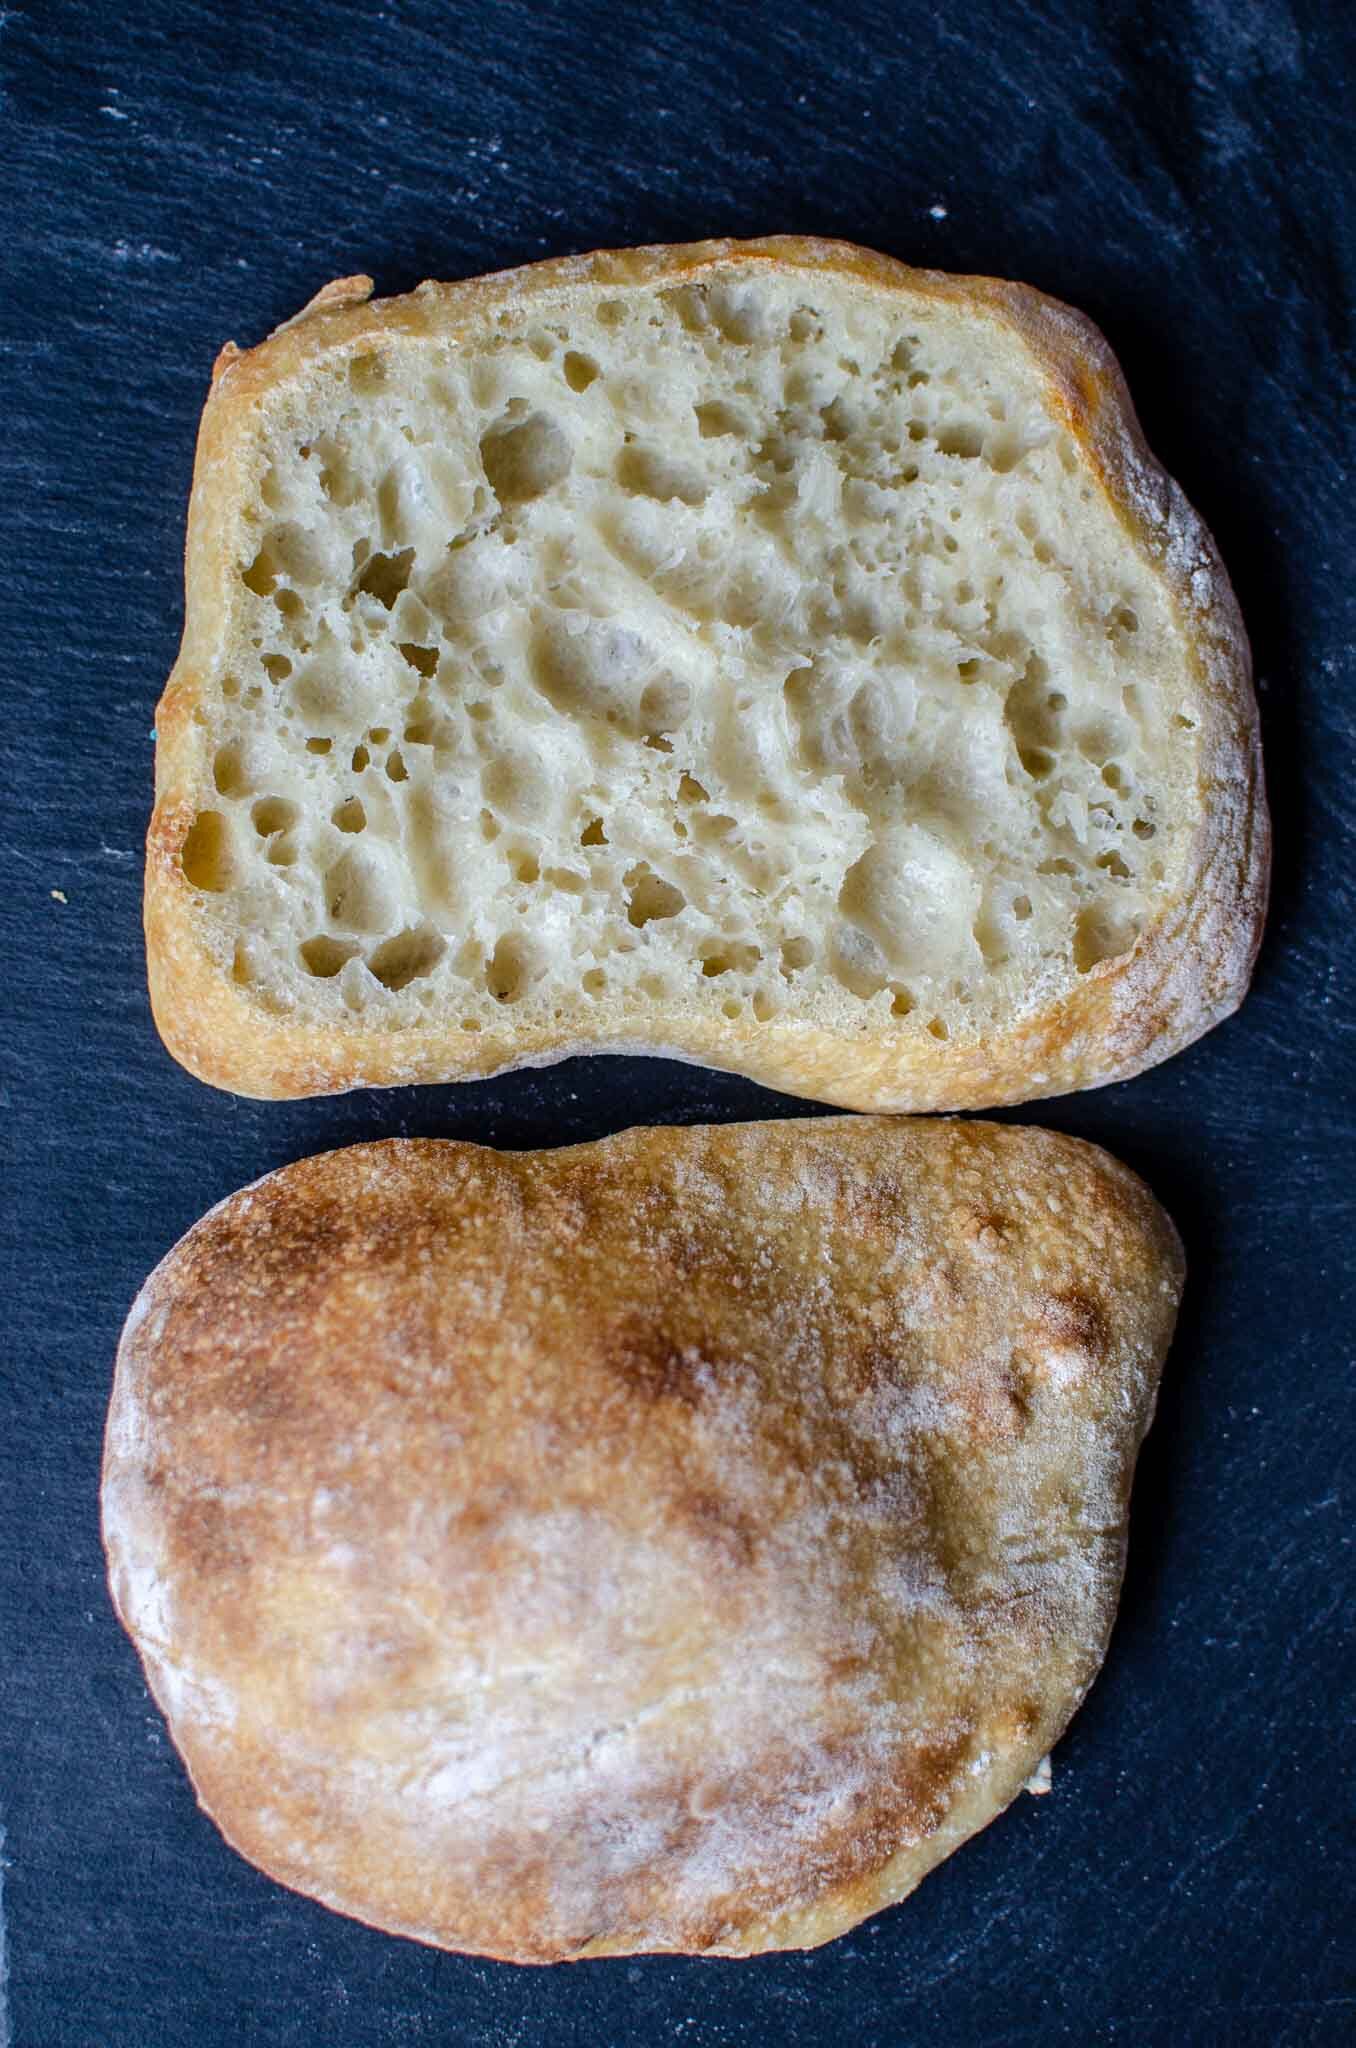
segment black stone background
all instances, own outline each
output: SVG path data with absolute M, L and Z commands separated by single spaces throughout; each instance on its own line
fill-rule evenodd
M 9 0 L 0 10 L 3 733 L 5 1313 L 0 1721 L 11 2036 L 19 2048 L 434 2044 L 889 2044 L 1291 2044 L 1352 2039 L 1351 1639 L 1346 1627 L 1352 1453 L 1353 798 L 1352 9 L 1341 0 L 899 5 L 501 4 Z M 1193 1276 L 1136 1496 L 1124 1609 L 1104 1673 L 1055 1758 L 1053 1797 L 1024 1800 L 895 1909 L 824 1951 L 742 1963 L 647 1959 L 526 1972 L 387 1939 L 278 1888 L 230 1852 L 198 1810 L 105 1595 L 96 1514 L 101 1428 L 119 1322 L 150 1265 L 216 1198 L 284 1160 L 355 1139 L 410 1132 L 545 1146 L 641 1121 L 755 1117 L 803 1110 L 734 1079 L 649 1060 L 587 1060 L 482 1085 L 270 1106 L 230 1099 L 181 1073 L 157 1043 L 144 990 L 138 899 L 155 704 L 181 628 L 180 552 L 195 430 L 213 356 L 225 337 L 253 342 L 332 276 L 369 268 L 385 293 L 572 249 L 784 229 L 843 235 L 922 264 L 1022 277 L 1090 311 L 1120 351 L 1150 439 L 1215 529 L 1254 636 L 1277 838 L 1274 907 L 1255 991 L 1241 1015 L 1157 1073 L 1030 1113 L 1110 1145 L 1150 1178 L 1184 1229 Z

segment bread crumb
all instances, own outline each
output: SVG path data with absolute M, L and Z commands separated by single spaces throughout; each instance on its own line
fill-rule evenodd
M 1027 1792 L 1036 1796 L 1048 1795 L 1052 1790 L 1052 1771 L 1050 1758 L 1047 1754 L 1040 1762 L 1023 1788 Z
M 64 905 L 68 902 L 65 892 L 58 888 L 51 888 L 50 893 L 52 900 Z

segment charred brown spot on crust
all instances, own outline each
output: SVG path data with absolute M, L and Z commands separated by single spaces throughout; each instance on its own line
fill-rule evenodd
M 656 1244 L 657 1254 L 678 1278 L 686 1280 L 712 1263 L 712 1249 L 709 1244 L 703 1244 L 697 1232 L 678 1226 L 663 1232 Z
M 1095 1359 L 1104 1354 L 1109 1340 L 1105 1316 L 1097 1303 L 1078 1289 L 1071 1288 L 1043 1297 L 1038 1310 L 1038 1318 L 1043 1329 L 1053 1343 L 1078 1350 Z
M 1027 1389 L 1006 1362 L 991 1360 L 974 1365 L 962 1384 L 958 1399 L 966 1413 L 976 1445 L 992 1447 L 1021 1433 L 1027 1418 Z
M 1024 1427 L 1029 1420 L 1035 1372 L 1031 1359 L 1027 1353 L 1019 1349 L 1011 1353 L 1004 1376 L 1005 1389 L 1020 1426 Z
M 178 1557 L 178 1569 L 191 1579 L 199 1576 L 208 1580 L 242 1570 L 249 1562 L 235 1535 L 227 1508 L 220 1500 L 210 1495 L 198 1493 L 186 1496 L 175 1503 L 172 1516 L 173 1545 Z
M 835 1398 L 844 1403 L 864 1400 L 882 1389 L 891 1389 L 900 1386 L 905 1378 L 903 1347 L 892 1344 L 873 1328 L 871 1334 L 852 1347 L 842 1349 L 829 1365 L 828 1383 Z
M 903 1814 L 911 1831 L 930 1834 L 941 1823 L 951 1802 L 951 1787 L 968 1753 L 970 1740 L 968 1732 L 920 1745 L 904 1767 L 901 1787 Z
M 255 1424 L 274 1425 L 288 1420 L 297 1410 L 297 1391 L 292 1374 L 284 1367 L 273 1369 L 255 1367 L 245 1374 L 236 1376 L 232 1387 L 236 1412 Z
M 991 1254 L 1001 1250 L 1008 1239 L 1011 1228 L 1010 1221 L 1004 1214 L 981 1207 L 962 1204 L 955 1210 L 955 1221 L 959 1236 L 976 1251 Z
M 939 1323 L 946 1322 L 958 1312 L 962 1305 L 964 1296 L 950 1261 L 941 1258 L 928 1270 L 919 1288 L 916 1300 L 917 1309 L 931 1321 Z
M 1033 1735 L 1041 1720 L 1041 1709 L 1032 1701 L 1019 1699 L 1006 1704 L 993 1724 L 992 1733 L 1005 1744 L 1025 1742 Z
M 722 1560 L 738 1567 L 745 1567 L 752 1563 L 756 1549 L 756 1539 L 746 1517 L 728 1501 L 709 1491 L 698 1491 L 685 1494 L 676 1502 L 678 1515 L 695 1533 L 704 1545 L 714 1550 Z
M 908 1198 L 898 1174 L 883 1165 L 872 1167 L 856 1160 L 837 1161 L 827 1154 L 818 1154 L 813 1163 L 815 1207 L 831 1215 L 834 1226 L 856 1239 L 879 1236 L 888 1241 L 894 1234 Z
M 700 1403 L 705 1362 L 697 1348 L 676 1342 L 664 1330 L 636 1315 L 600 1338 L 601 1364 L 649 1403 L 671 1402 L 693 1409 Z

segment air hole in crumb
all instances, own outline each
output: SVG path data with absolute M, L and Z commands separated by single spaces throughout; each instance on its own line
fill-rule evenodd
M 363 394 L 372 394 L 380 391 L 386 385 L 387 373 L 385 358 L 379 353 L 364 353 L 350 358 L 348 369 L 349 382 L 354 390 Z
M 317 978 L 329 979 L 337 975 L 346 962 L 360 950 L 355 943 L 339 941 L 324 933 L 303 942 L 299 949 L 301 959 L 308 973 Z
M 1153 824 L 1142 818 L 1136 818 L 1133 822 L 1132 829 L 1136 839 L 1147 840 L 1154 838 L 1156 829 Z
M 590 357 L 577 351 L 567 351 L 563 359 L 563 370 L 567 385 L 574 392 L 583 392 L 596 380 L 600 373 L 598 364 Z
M 602 819 L 594 816 L 585 826 L 580 835 L 580 845 L 602 845 L 608 843 Z
M 509 862 L 512 873 L 519 882 L 526 884 L 534 884 L 540 879 L 540 866 L 536 854 L 529 850 L 519 849 L 509 854 Z
M 627 916 L 631 925 L 640 929 L 652 921 L 672 918 L 685 907 L 686 899 L 681 891 L 650 870 L 643 862 L 624 877 L 624 885 L 629 892 Z
M 262 837 L 269 837 L 290 827 L 296 822 L 299 815 L 298 806 L 286 799 L 270 795 L 254 803 L 251 814 L 252 822 L 257 833 Z
M 939 1040 L 944 1041 L 949 1039 L 949 1029 L 944 1020 L 939 1017 L 932 1017 L 926 1027 L 930 1035 Z
M 1080 974 L 1087 973 L 1100 963 L 1129 951 L 1134 942 L 1136 927 L 1133 919 L 1122 921 L 1112 917 L 1098 907 L 1088 907 L 1080 912 L 1075 923 L 1074 942 L 1074 964 Z
M 833 934 L 832 971 L 845 988 L 865 1002 L 874 998 L 885 985 L 887 977 L 886 963 L 878 945 L 871 935 L 854 924 L 844 922 Z M 849 889 L 846 884 L 839 898 L 841 905 Z
M 221 685 L 221 693 L 224 700 L 233 701 L 239 696 L 239 682 L 232 674 L 223 678 Z
M 915 999 L 907 989 L 895 988 L 892 994 L 891 1015 L 902 1018 L 912 1014 L 915 1008 Z
M 444 955 L 445 943 L 437 933 L 426 927 L 405 929 L 381 945 L 367 960 L 368 969 L 389 991 L 396 992 L 430 973 Z
M 1097 867 L 1108 872 L 1119 879 L 1129 879 L 1132 871 L 1117 852 L 1113 850 L 1100 855 L 1095 863 Z
M 601 326 L 611 329 L 621 326 L 626 316 L 626 309 L 623 302 L 616 300 L 607 300 L 599 303 L 596 309 L 596 318 Z
M 678 728 L 687 717 L 691 704 L 691 690 L 689 685 L 679 678 L 667 674 L 650 682 L 642 691 L 637 709 L 640 724 L 649 736 L 663 735 Z
M 752 999 L 753 1014 L 756 1020 L 764 1023 L 769 1021 L 777 1014 L 777 1006 L 773 998 L 765 992 L 760 990 L 755 993 Z
M 292 672 L 293 664 L 287 657 L 275 654 L 262 656 L 262 665 L 272 681 L 281 684 Z
M 581 985 L 585 993 L 591 996 L 600 995 L 606 987 L 606 977 L 604 972 L 600 969 L 595 968 L 588 971 L 583 975 Z
M 242 581 L 251 592 L 262 597 L 272 594 L 277 582 L 275 566 L 267 549 L 263 547 L 256 555 L 248 567 L 242 571 Z
M 814 958 L 815 949 L 811 941 L 803 937 L 794 937 L 783 942 L 781 949 L 781 961 L 782 971 L 787 974 L 799 971 L 810 965 Z
M 399 596 L 408 586 L 416 551 L 411 547 L 394 554 L 373 554 L 366 561 L 354 587 L 358 591 L 371 595 L 387 610 L 391 610 Z
M 1124 792 L 1127 786 L 1127 781 L 1124 771 L 1118 763 L 1111 761 L 1102 768 L 1102 779 L 1106 786 L 1118 793 Z
M 408 771 L 403 758 L 399 750 L 393 750 L 388 757 L 386 763 L 386 774 L 393 783 L 402 783 L 408 779 Z
M 973 683 L 982 670 L 980 660 L 971 658 L 962 661 L 957 664 L 957 674 L 960 680 L 967 684 Z
M 354 749 L 351 764 L 353 772 L 361 773 L 369 766 L 370 756 L 368 748 L 360 743 Z
M 1197 723 L 1195 719 L 1182 714 L 1175 714 L 1172 723 L 1177 728 L 1187 730 L 1195 730 Z
M 730 971 L 733 963 L 729 956 L 721 951 L 702 955 L 702 974 L 708 978 L 715 978 Z
M 340 803 L 332 814 L 332 821 L 340 831 L 350 834 L 360 833 L 366 828 L 367 820 L 365 807 L 358 797 L 353 796 Z
M 937 434 L 937 446 L 943 454 L 973 459 L 980 454 L 983 443 L 982 429 L 970 422 L 953 422 L 942 425 Z
M 1013 915 L 1019 921 L 1026 921 L 1032 916 L 1032 905 L 1029 897 L 1025 895 L 1019 895 L 1013 899 L 1012 906 Z
M 410 642 L 399 643 L 399 650 L 403 658 L 422 677 L 426 679 L 433 677 L 437 669 L 439 657 L 437 649 Z
M 684 772 L 680 777 L 678 792 L 680 800 L 691 803 L 704 803 L 710 800 L 706 789 L 688 773 Z
M 1019 746 L 1017 751 L 1022 767 L 1033 779 L 1042 780 L 1049 776 L 1055 765 L 1055 757 L 1043 748 Z
M 722 1014 L 729 1019 L 736 1019 L 742 1014 L 742 1003 L 736 998 L 727 998 L 722 1005 Z
M 499 938 L 487 967 L 487 986 L 497 1001 L 506 1003 L 518 1000 L 525 994 L 542 971 L 533 948 L 521 934 L 511 933 Z
M 232 965 L 232 980 L 237 986 L 248 986 L 254 978 L 253 971 L 245 945 L 240 942 L 235 946 Z
M 487 842 L 493 843 L 499 836 L 501 828 L 493 813 L 488 810 L 483 810 L 480 814 L 480 826 L 483 839 Z
M 213 766 L 213 780 L 218 793 L 228 797 L 240 797 L 248 793 L 249 783 L 244 768 L 241 750 L 233 745 L 220 748 L 215 755 Z
M 710 401 L 697 405 L 694 409 L 700 434 L 704 439 L 739 435 L 746 431 L 746 422 L 736 409 L 722 401 Z
M 662 502 L 678 500 L 693 507 L 704 503 L 707 493 L 702 477 L 689 466 L 676 461 L 661 450 L 632 446 L 623 449 L 616 467 L 617 478 L 624 490 Z
M 563 480 L 570 470 L 572 459 L 571 445 L 560 427 L 546 415 L 537 413 L 513 424 L 502 422 L 483 435 L 479 448 L 488 481 L 502 503 L 511 504 L 533 500 Z
M 375 863 L 359 849 L 341 856 L 325 875 L 325 892 L 327 912 L 332 924 L 358 932 L 379 933 L 391 925 L 393 908 L 389 892 Z
M 223 814 L 208 810 L 199 813 L 185 838 L 181 854 L 181 864 L 187 879 L 193 887 L 211 893 L 219 893 L 230 887 L 233 877 L 229 831 Z
M 265 857 L 269 864 L 278 867 L 289 867 L 296 862 L 298 855 L 296 843 L 290 836 L 275 835 L 268 841 Z

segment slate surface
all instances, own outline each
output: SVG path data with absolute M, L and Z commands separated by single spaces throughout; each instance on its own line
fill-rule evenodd
M 1353 727 L 1351 12 L 1344 6 L 1190 0 L 1148 5 L 705 6 L 357 4 L 28 4 L 0 8 L 0 170 L 6 213 L 2 335 L 4 514 L 6 1037 L 2 1777 L 9 1981 L 1 2038 L 32 2048 L 240 2044 L 823 2044 L 1296 2044 L 1352 2037 L 1350 1764 L 1336 1732 L 1353 1701 L 1348 1562 L 1352 1455 Z M 1194 1275 L 1138 1491 L 1124 1612 L 1105 1673 L 1056 1758 L 1054 1796 L 1022 1803 L 895 1910 L 824 1952 L 745 1964 L 645 1961 L 534 1973 L 438 1955 L 361 1929 L 275 1887 L 229 1852 L 197 1809 L 104 1594 L 95 1510 L 101 1423 L 119 1321 L 149 1265 L 214 1199 L 273 1165 L 329 1144 L 402 1131 L 546 1144 L 641 1120 L 770 1115 L 785 1106 L 746 1084 L 656 1062 L 583 1062 L 491 1085 L 268 1107 L 233 1101 L 190 1081 L 158 1047 L 145 999 L 137 901 L 155 702 L 180 629 L 179 555 L 194 433 L 211 359 L 223 338 L 256 339 L 332 275 L 368 267 L 384 292 L 573 248 L 773 228 L 839 233 L 926 264 L 1022 276 L 1092 312 L 1121 353 L 1150 438 L 1214 527 L 1240 588 L 1257 654 L 1278 848 L 1274 913 L 1255 993 L 1241 1015 L 1187 1055 L 1129 1086 L 1041 1108 L 1045 1120 L 1108 1143 L 1149 1176 L 1183 1225 Z

